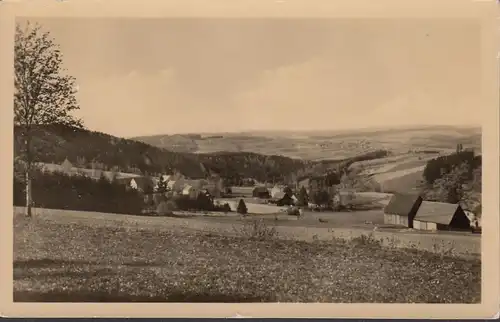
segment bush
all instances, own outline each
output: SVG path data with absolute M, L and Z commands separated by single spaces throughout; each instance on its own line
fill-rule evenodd
M 231 212 L 231 209 L 229 204 L 227 203 L 225 203 L 222 207 L 223 212 Z
M 249 222 L 244 222 L 243 226 L 239 232 L 242 237 L 252 240 L 271 240 L 276 238 L 278 234 L 275 227 L 271 227 L 266 224 L 263 219 L 256 219 L 258 220 L 253 220 Z
M 287 214 L 291 216 L 298 216 L 296 217 L 300 216 L 300 212 L 299 208 L 295 207 L 289 207 L 287 210 Z
M 169 202 L 164 200 L 159 203 L 159 204 L 156 211 L 159 216 L 171 215 L 173 213 L 174 207 L 172 202 Z

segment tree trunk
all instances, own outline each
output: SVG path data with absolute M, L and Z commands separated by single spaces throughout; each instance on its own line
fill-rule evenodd
M 26 132 L 25 142 L 26 146 L 26 202 L 26 216 L 31 218 L 32 214 L 32 182 L 31 173 L 32 166 L 31 143 L 31 134 L 29 130 L 29 128 Z
M 32 215 L 32 190 L 30 170 L 28 169 L 26 172 L 26 215 L 27 217 L 31 217 Z

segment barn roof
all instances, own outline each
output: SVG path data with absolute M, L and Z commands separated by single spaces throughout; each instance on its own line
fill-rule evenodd
M 255 192 L 269 193 L 268 187 L 267 189 L 265 186 L 259 186 L 257 187 L 256 187 L 252 190 Z
M 408 215 L 415 204 L 421 197 L 417 194 L 402 194 L 398 193 L 393 195 L 391 199 L 387 205 L 384 210 L 385 213 L 390 214 L 404 216 Z
M 454 215 L 460 206 L 461 205 L 455 204 L 437 202 L 423 201 L 418 210 L 414 220 L 426 222 L 430 222 L 440 224 L 449 225 L 452 220 Z
M 284 193 L 286 192 L 280 191 L 275 193 L 274 193 L 272 197 L 275 199 L 280 199 L 284 198 L 286 194 Z
M 130 180 L 134 180 L 136 183 L 138 188 L 143 189 L 143 190 L 147 188 L 145 187 L 149 187 L 152 188 L 154 185 L 153 181 L 151 178 L 143 177 L 135 177 Z

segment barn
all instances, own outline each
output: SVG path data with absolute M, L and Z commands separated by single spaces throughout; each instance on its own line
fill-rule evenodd
M 256 198 L 266 199 L 271 198 L 269 191 L 266 187 L 262 186 L 258 187 L 255 187 L 252 192 L 252 196 Z
M 465 212 L 459 204 L 453 204 L 437 202 L 423 201 L 418 210 L 414 219 L 414 228 L 424 230 L 470 230 L 470 220 L 465 213 Z
M 387 205 L 384 209 L 384 223 L 390 225 L 395 225 L 408 227 L 413 229 L 413 220 L 423 200 L 420 195 L 416 194 L 404 194 L 398 193 L 393 195 L 391 199 Z

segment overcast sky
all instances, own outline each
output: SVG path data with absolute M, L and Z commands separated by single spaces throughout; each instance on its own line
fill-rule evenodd
M 479 26 L 465 20 L 378 20 L 332 19 L 328 20 L 240 19 L 45 19 L 37 19 L 60 45 L 68 73 L 76 77 L 80 90 L 78 96 L 81 109 L 78 113 L 90 129 L 127 137 L 138 135 L 204 131 L 345 129 L 349 128 L 422 124 L 480 124 L 480 57 Z

